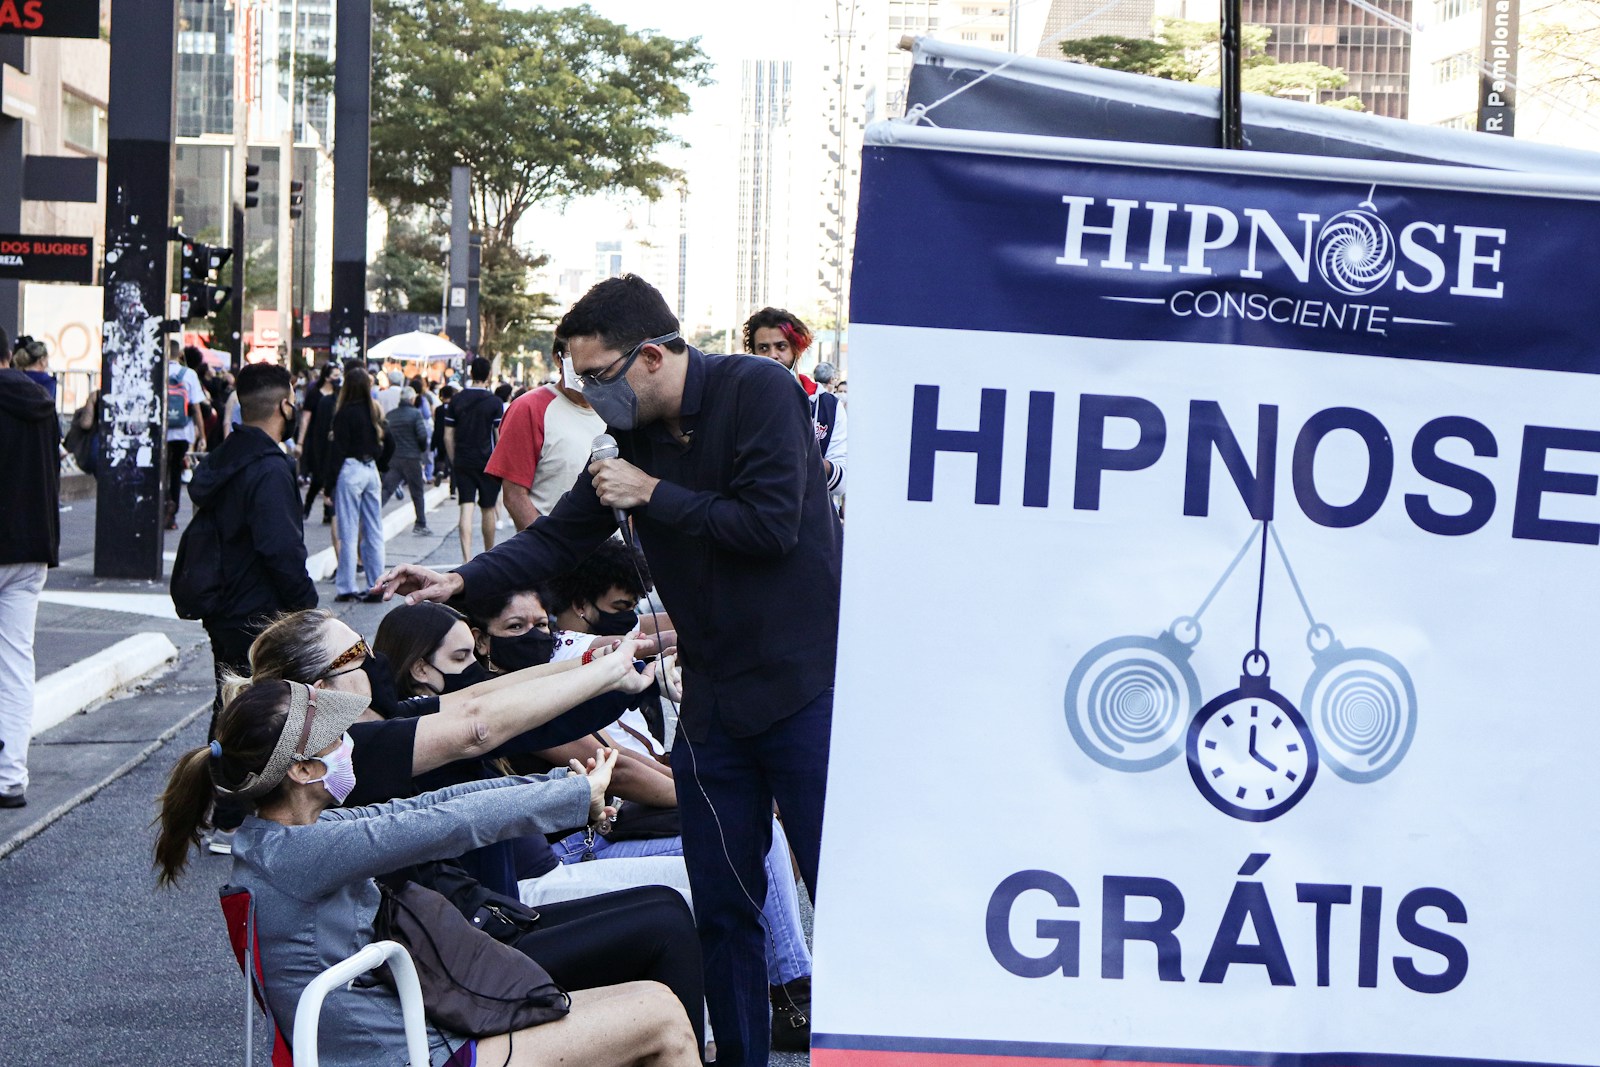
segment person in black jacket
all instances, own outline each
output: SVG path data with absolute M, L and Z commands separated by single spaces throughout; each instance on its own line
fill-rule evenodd
M 288 372 L 277 364 L 249 364 L 239 372 L 236 385 L 241 411 L 241 424 L 194 473 L 189 492 L 196 510 L 211 509 L 219 525 L 222 541 L 221 571 L 229 580 L 222 613 L 202 619 L 211 641 L 218 682 L 218 711 L 223 671 L 248 674 L 249 645 L 277 614 L 317 606 L 318 597 L 306 568 L 303 522 L 294 464 L 279 446 L 292 432 L 296 414 Z
M 10 344 L 0 329 L 0 454 L 2 458 L 5 507 L 0 509 L 0 746 L 0 808 L 24 807 L 28 775 L 26 760 L 32 730 L 35 672 L 33 643 L 37 605 L 48 568 L 59 563 L 59 429 L 54 402 L 46 391 L 23 372 L 10 368 Z

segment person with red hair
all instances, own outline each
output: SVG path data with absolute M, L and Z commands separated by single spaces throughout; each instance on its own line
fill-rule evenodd
M 820 451 L 823 455 L 827 489 L 836 501 L 844 493 L 847 428 L 845 411 L 835 395 L 819 387 L 816 381 L 798 370 L 799 358 L 810 346 L 814 338 L 812 332 L 800 319 L 784 309 L 766 307 L 753 314 L 743 326 L 743 348 L 748 353 L 774 359 L 789 369 L 808 396 Z

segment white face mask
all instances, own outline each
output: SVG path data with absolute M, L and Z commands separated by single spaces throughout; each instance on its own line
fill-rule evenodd
M 332 752 L 318 758 L 324 765 L 327 771 L 322 778 L 312 780 L 311 784 L 321 782 L 336 801 L 341 804 L 345 801 L 354 789 L 356 781 L 352 760 L 353 756 L 353 740 L 347 732 L 343 736 L 339 747 Z
M 574 371 L 570 356 L 563 356 L 561 360 L 562 378 L 563 383 L 567 388 L 581 393 L 583 389 L 582 383 Z

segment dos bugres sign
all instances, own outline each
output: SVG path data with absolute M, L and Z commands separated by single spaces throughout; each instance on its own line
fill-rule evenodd
M 93 279 L 93 239 L 89 237 L 69 237 L 13 234 L 0 234 L 0 279 L 71 282 L 90 284 Z
M 1587 831 L 1600 807 L 1586 754 L 1600 744 L 1589 620 L 1600 595 L 1600 347 L 1596 347 L 1600 184 L 1445 169 L 919 130 L 876 126 L 866 152 L 852 302 L 852 489 L 820 909 L 813 1053 L 820 1067 L 946 1067 L 954 1057 L 1083 1063 L 1335 1065 L 1598 1064 L 1600 907 Z M 885 641 L 883 612 L 910 599 L 937 624 Z
M 16 35 L 81 38 L 97 38 L 100 34 L 100 0 L 0 0 L 0 35 Z

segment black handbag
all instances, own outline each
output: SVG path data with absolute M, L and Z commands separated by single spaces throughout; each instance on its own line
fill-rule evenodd
M 606 839 L 614 842 L 636 840 L 657 839 L 680 836 L 682 831 L 680 810 L 676 808 L 661 808 L 630 801 L 621 801 L 610 829 L 603 834 Z
M 434 1025 L 471 1037 L 488 1037 L 554 1021 L 570 1012 L 570 998 L 538 963 L 474 926 L 446 896 L 413 881 L 396 884 L 380 883 L 382 900 L 374 921 L 375 937 L 400 942 L 410 953 L 419 979 L 427 1019 Z M 379 977 L 392 988 L 394 979 L 385 967 Z

